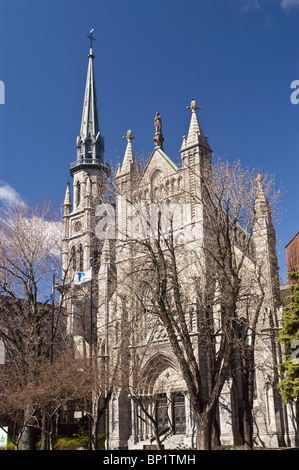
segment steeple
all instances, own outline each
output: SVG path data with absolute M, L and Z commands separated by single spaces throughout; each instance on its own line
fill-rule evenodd
M 104 151 L 104 139 L 101 135 L 100 130 L 98 114 L 97 99 L 94 72 L 94 57 L 92 46 L 92 41 L 96 39 L 92 35 L 93 30 L 91 30 L 89 38 L 91 43 L 88 58 L 89 58 L 83 105 L 82 116 L 81 121 L 80 134 L 77 138 L 77 161 L 71 164 L 71 175 L 81 169 L 94 168 L 97 166 L 106 166 L 103 159 Z

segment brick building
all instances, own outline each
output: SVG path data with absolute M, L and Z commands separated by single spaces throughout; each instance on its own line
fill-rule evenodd
M 297 233 L 290 241 L 286 246 L 285 251 L 286 249 L 287 268 L 288 272 L 292 272 L 297 270 L 297 268 L 296 268 L 299 264 L 299 230 Z

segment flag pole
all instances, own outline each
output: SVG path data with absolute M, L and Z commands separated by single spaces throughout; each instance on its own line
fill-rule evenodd
M 92 276 L 91 274 L 90 285 L 90 346 L 90 364 L 92 364 L 92 342 L 93 336 L 92 332 L 93 328 L 92 329 L 93 323 L 93 316 L 92 293 Z

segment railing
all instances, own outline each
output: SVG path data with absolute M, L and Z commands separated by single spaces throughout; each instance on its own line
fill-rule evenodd
M 83 158 L 71 163 L 70 166 L 70 168 L 73 168 L 82 164 L 86 164 L 99 165 L 99 164 L 107 168 L 109 168 L 109 165 L 105 162 L 103 162 L 98 159 L 89 159 Z

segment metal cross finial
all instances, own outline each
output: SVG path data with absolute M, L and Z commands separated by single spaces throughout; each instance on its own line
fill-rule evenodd
M 94 39 L 93 34 L 94 29 L 92 29 L 90 30 L 90 34 L 91 35 L 87 36 L 90 40 L 90 47 L 92 50 L 92 42 L 95 41 L 95 37 Z

